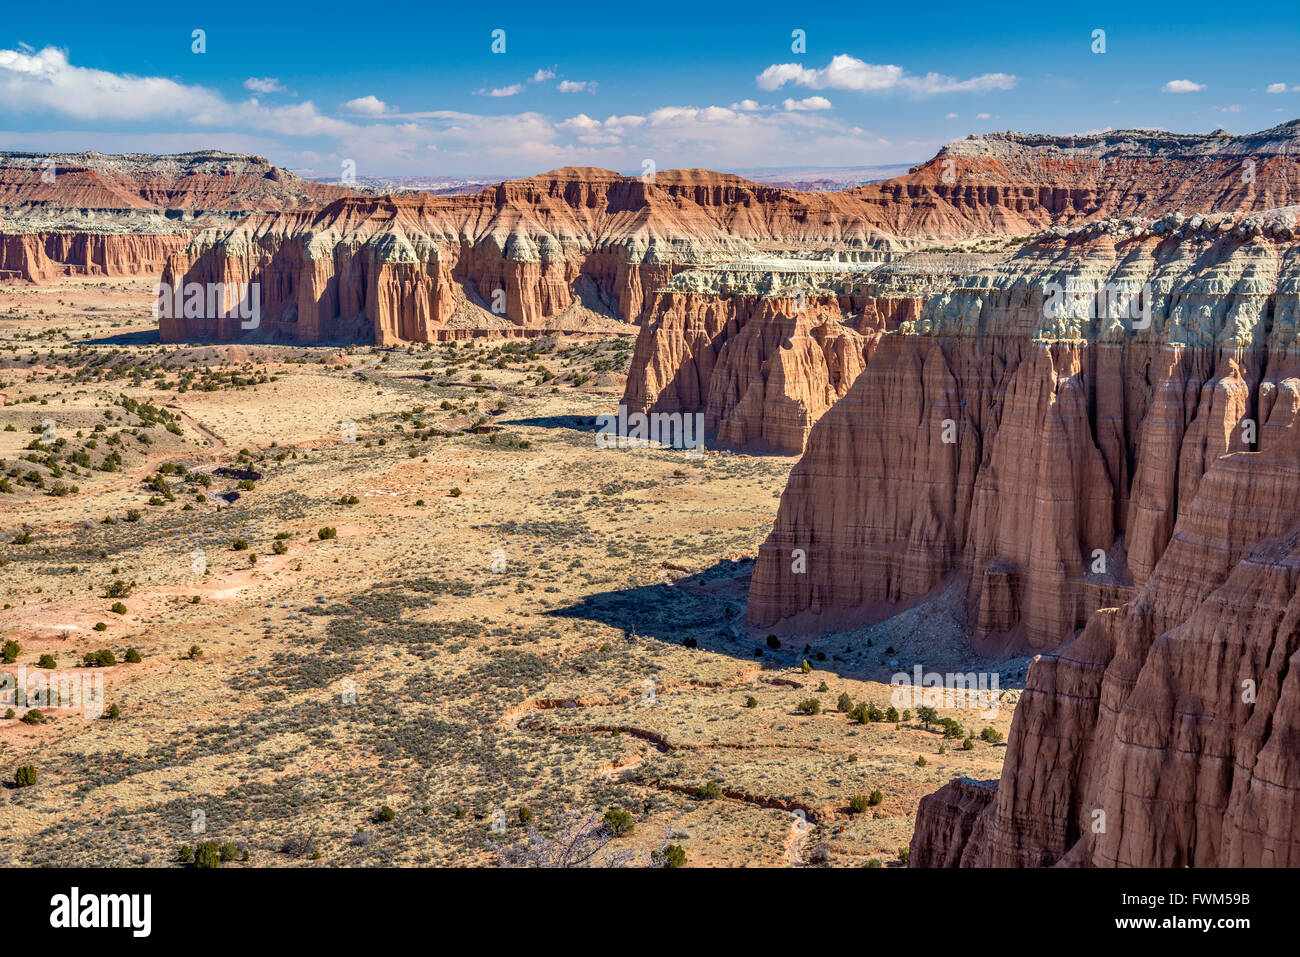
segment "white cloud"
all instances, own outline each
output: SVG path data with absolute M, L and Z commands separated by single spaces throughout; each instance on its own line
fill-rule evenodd
M 963 80 L 932 72 L 921 76 L 910 75 L 900 66 L 870 64 L 846 54 L 835 55 L 825 68 L 811 69 L 796 63 L 772 64 L 756 77 L 758 88 L 771 91 L 790 83 L 809 88 L 860 91 L 882 91 L 900 89 L 919 95 L 1013 89 L 1018 84 L 1018 77 L 1003 73 L 989 73 Z
M 381 116 L 391 112 L 390 106 L 372 94 L 362 97 L 351 100 L 343 104 L 343 108 L 353 113 L 369 116 Z
M 539 69 L 529 79 L 528 83 L 540 83 L 555 78 L 556 74 L 553 70 Z
M 144 77 L 73 66 L 63 50 L 47 47 L 37 52 L 0 49 L 0 107 L 16 112 L 48 112 L 101 123 L 165 120 L 180 120 L 202 127 L 229 126 L 296 136 L 345 135 L 357 129 L 354 125 L 321 115 L 310 101 L 288 106 L 266 106 L 255 97 L 234 104 L 213 91 L 159 77 Z
M 827 98 L 820 96 L 813 96 L 798 100 L 788 98 L 782 102 L 782 108 L 788 112 L 828 110 L 832 108 L 832 104 Z
M 1269 94 L 1281 94 L 1289 92 L 1300 92 L 1300 86 L 1289 86 L 1285 83 L 1270 83 L 1266 88 L 1265 92 Z
M 730 109 L 743 112 L 753 112 L 772 108 L 770 107 L 761 105 L 752 99 L 746 99 L 736 102 L 734 102 L 730 105 Z
M 976 114 L 975 118 L 978 120 L 986 120 L 991 118 L 990 114 L 986 112 Z
M 283 92 L 285 89 L 276 78 L 262 78 L 250 77 L 244 81 L 243 86 L 247 89 L 256 93 L 267 94 Z
M 595 92 L 597 85 L 595 82 L 587 81 L 577 81 L 563 80 L 556 87 L 559 92 L 564 93 Z
M 1243 111 L 1243 106 L 1235 104 L 1223 107 L 1214 107 L 1215 111 L 1223 113 L 1239 113 Z
M 1186 79 L 1168 81 L 1162 88 L 1163 92 L 1176 94 L 1196 92 L 1206 89 L 1205 84 L 1199 84 Z
M 16 112 L 49 111 L 86 120 L 112 121 L 157 119 L 215 112 L 225 108 L 225 101 L 216 93 L 201 87 L 184 85 L 162 77 L 141 77 L 70 65 L 65 51 L 47 46 L 38 52 L 0 49 L 0 106 Z
M 943 119 L 948 120 L 956 119 L 960 116 L 954 112 L 950 112 L 945 115 Z
M 505 87 L 496 88 L 489 90 L 480 89 L 475 95 L 486 95 L 492 97 L 508 97 L 516 95 L 520 93 L 524 90 L 524 84 L 515 83 Z

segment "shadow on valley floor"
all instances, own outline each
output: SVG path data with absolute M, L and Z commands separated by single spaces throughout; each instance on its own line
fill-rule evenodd
M 96 345 L 131 346 L 157 345 L 160 341 L 157 328 L 147 330 L 113 335 L 81 340 L 81 344 Z
M 563 415 L 513 419 L 502 423 L 504 425 L 524 427 L 532 427 L 548 429 L 568 429 L 583 432 L 597 432 L 597 426 L 596 417 L 592 416 Z
M 827 631 L 778 637 L 753 632 L 745 622 L 745 602 L 754 565 L 752 558 L 740 561 L 726 560 L 702 570 L 663 568 L 664 582 L 592 594 L 574 605 L 546 612 L 551 616 L 598 622 L 622 631 L 629 642 L 648 640 L 681 645 L 777 668 L 798 667 L 805 658 L 818 669 L 829 670 L 848 678 L 886 682 L 898 671 L 910 671 L 918 660 L 938 666 L 925 651 L 925 628 L 914 638 L 902 640 L 881 624 L 840 632 Z M 991 663 L 968 648 L 947 660 L 939 670 L 997 670 L 1003 690 L 1023 688 L 1027 658 L 1013 658 Z M 902 610 L 898 620 L 911 612 Z

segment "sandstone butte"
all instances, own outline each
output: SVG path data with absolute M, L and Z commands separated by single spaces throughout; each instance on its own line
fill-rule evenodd
M 567 169 L 460 197 L 341 198 L 324 207 L 265 213 L 203 231 L 167 261 L 168 281 L 262 283 L 264 336 L 299 342 L 353 337 L 384 344 L 484 333 L 522 334 L 636 323 L 640 334 L 625 399 L 645 411 L 702 411 L 723 444 L 797 452 L 804 446 L 753 574 L 748 613 L 752 625 L 780 630 L 878 616 L 962 577 L 977 651 L 1039 651 L 1016 713 L 999 782 L 956 781 L 921 802 L 911 849 L 912 866 L 1299 865 L 1300 670 L 1288 667 L 1300 646 L 1299 370 L 1300 282 L 1294 208 L 1300 204 L 1300 121 L 1247 137 L 1113 133 L 1073 140 L 1005 133 L 956 143 L 904 177 L 836 194 L 799 194 L 700 171 L 661 173 L 652 185 L 599 170 Z M 1150 323 L 1142 326 L 1076 295 L 1062 314 L 1043 309 L 1050 283 L 1071 279 L 1147 287 Z M 968 263 L 932 246 L 984 236 L 1030 238 L 1013 257 Z M 233 338 L 247 333 L 214 317 L 162 320 L 163 338 Z M 792 550 L 804 549 L 807 573 L 792 575 Z
M 128 154 L 113 156 L 91 152 L 68 154 L 0 153 L 0 279 L 40 282 L 68 275 L 93 276 L 159 275 L 169 255 L 183 247 L 193 233 L 210 223 L 237 220 L 253 212 L 322 204 L 350 190 L 306 181 L 258 157 L 210 151 L 175 155 Z
M 598 169 L 567 168 L 452 198 L 415 194 L 342 198 L 322 208 L 300 206 L 209 228 L 168 259 L 165 281 L 260 285 L 261 322 L 247 331 L 239 319 L 202 315 L 161 318 L 163 340 L 259 338 L 299 342 L 357 340 L 385 344 L 477 336 L 639 328 L 624 401 L 635 411 L 703 412 L 714 445 L 798 454 L 816 420 L 846 393 L 884 335 L 918 316 L 921 305 L 955 277 L 950 263 L 934 262 L 933 245 L 987 236 L 1026 238 L 1044 228 L 1111 216 L 1151 216 L 1169 211 L 1260 210 L 1300 203 L 1300 174 L 1295 161 L 1300 125 L 1291 123 L 1245 137 L 1124 131 L 1074 139 L 1005 133 L 960 140 L 902 177 L 836 193 L 799 193 L 697 169 L 660 172 L 652 183 Z

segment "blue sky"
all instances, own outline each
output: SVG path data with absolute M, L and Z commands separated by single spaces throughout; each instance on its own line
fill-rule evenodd
M 639 173 L 647 159 L 660 169 L 695 165 L 723 170 L 767 167 L 880 165 L 921 161 L 950 140 L 999 129 L 1072 134 L 1109 128 L 1156 127 L 1177 131 L 1254 131 L 1300 116 L 1300 12 L 1294 3 L 901 4 L 885 7 L 865 3 L 660 5 L 639 3 L 581 4 L 295 3 L 203 8 L 141 1 L 130 6 L 10 4 L 0 24 L 0 149 L 170 152 L 213 147 L 262 153 L 280 165 L 332 176 L 350 159 L 359 175 L 523 175 L 563 165 L 593 165 Z M 492 52 L 492 32 L 505 30 L 505 53 Z M 195 29 L 205 30 L 206 52 L 193 52 Z M 1105 30 L 1105 52 L 1093 52 L 1095 30 Z M 793 50 L 795 29 L 804 31 L 805 49 Z

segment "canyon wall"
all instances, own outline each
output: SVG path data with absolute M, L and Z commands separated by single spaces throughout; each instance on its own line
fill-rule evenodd
M 234 227 L 206 230 L 169 263 L 165 278 L 168 282 L 259 283 L 262 297 L 262 336 L 304 342 L 353 337 L 380 344 L 433 340 L 468 329 L 534 328 L 616 330 L 641 320 L 648 301 L 680 269 L 782 249 L 870 251 L 889 247 L 889 240 L 868 224 L 840 194 L 802 194 L 759 186 L 736 177 L 695 170 L 660 172 L 652 183 L 602 170 L 562 169 L 538 177 L 502 183 L 471 196 L 437 197 L 422 195 L 342 199 L 319 211 L 255 216 Z M 238 327 L 216 317 L 178 317 L 161 324 L 164 340 L 239 336 Z
M 1008 132 L 969 137 L 944 147 L 935 158 L 911 171 L 908 175 L 847 191 L 872 209 L 866 217 L 884 231 L 903 236 L 955 239 L 993 235 L 1025 235 L 1053 225 L 1067 225 L 1110 216 L 1156 217 L 1177 209 L 1190 214 L 1216 212 L 1257 212 L 1300 204 L 1300 121 L 1293 121 L 1256 133 L 1234 136 L 1221 130 L 1205 135 L 1143 130 L 1122 130 L 1074 137 L 1037 135 Z
M 208 151 L 174 155 L 129 154 L 113 156 L 91 152 L 74 154 L 0 153 L 0 280 L 46 281 L 64 276 L 113 276 L 160 275 L 168 255 L 180 249 L 195 231 L 212 222 L 234 222 L 255 211 L 317 207 L 351 190 L 304 180 L 260 157 Z
M 1121 603 L 1147 583 L 1208 468 L 1224 453 L 1257 449 L 1260 418 L 1275 390 L 1268 376 L 1289 353 L 1286 325 L 1294 311 L 1298 245 L 1287 219 L 1173 216 L 1153 224 L 1110 222 L 1032 244 L 1004 266 L 974 274 L 926 302 L 919 318 L 880 338 L 870 362 L 845 396 L 812 428 L 806 452 L 789 479 L 772 531 L 760 550 L 749 595 L 748 621 L 761 628 L 833 626 L 877 617 L 898 603 L 923 597 L 955 570 L 968 578 L 968 610 L 978 648 L 991 651 L 1040 651 L 1059 647 L 1099 609 Z M 1089 294 L 1054 295 L 1049 284 L 1077 281 L 1092 290 L 1105 283 L 1148 291 L 1135 303 Z M 1127 305 L 1148 305 L 1149 321 L 1127 315 Z
M 1233 451 L 1212 461 L 1180 512 L 1171 540 L 1138 594 L 1130 602 L 1094 614 L 1076 640 L 1033 663 L 1011 727 L 1002 777 L 980 806 L 958 781 L 921 801 L 911 861 L 920 866 L 1048 866 L 1217 867 L 1300 866 L 1300 669 L 1292 667 L 1300 650 L 1300 453 L 1300 366 L 1296 358 L 1298 277 L 1293 269 L 1276 304 L 1267 365 L 1256 393 L 1261 424 L 1257 451 Z
M 65 276 L 102 276 L 109 277 L 160 274 L 169 255 L 183 247 L 189 237 L 185 233 L 44 232 L 22 233 L 0 231 L 0 280 L 22 279 L 31 282 L 42 282 Z

